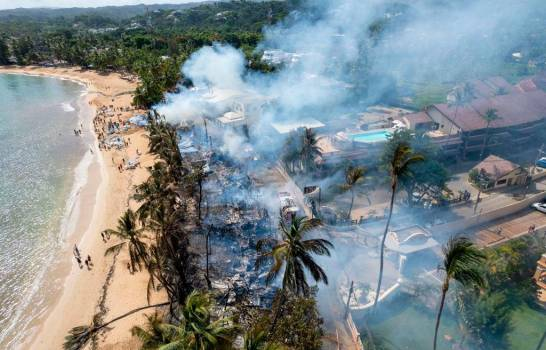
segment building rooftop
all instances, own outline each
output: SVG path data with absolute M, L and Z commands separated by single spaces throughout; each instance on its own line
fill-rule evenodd
M 217 118 L 217 120 L 221 123 L 225 125 L 230 125 L 239 124 L 243 123 L 246 119 L 244 115 L 243 114 L 238 112 L 231 111 L 226 113 L 221 117 Z
M 437 241 L 433 239 L 431 234 L 421 226 L 415 225 L 409 227 L 389 232 L 387 236 L 385 244 L 388 249 L 405 255 L 432 248 L 440 245 Z
M 299 129 L 302 128 L 314 129 L 321 128 L 325 126 L 322 122 L 312 118 L 306 118 L 298 120 L 293 120 L 279 121 L 271 123 L 272 127 L 280 134 L 286 134 Z
M 490 155 L 477 165 L 473 168 L 480 172 L 485 172 L 490 178 L 495 180 L 521 167 L 516 164 L 504 159 L 494 155 Z
M 533 80 L 534 79 L 528 78 L 530 79 L 525 79 L 521 81 L 515 86 L 518 91 L 521 92 L 527 92 L 534 91 L 538 90 L 538 88 Z
M 433 120 L 429 117 L 427 113 L 423 111 L 415 113 L 413 113 L 404 115 L 397 119 L 400 119 L 405 122 L 407 122 L 406 121 L 410 123 L 410 125 L 414 125 L 428 123 L 433 122 Z
M 433 106 L 435 108 L 448 118 L 464 131 L 468 131 L 484 129 L 488 126 L 482 116 L 489 109 L 495 109 L 500 118 L 490 123 L 490 128 L 501 128 L 524 124 L 540 120 L 546 118 L 546 93 L 540 90 L 522 93 L 513 93 L 505 95 L 501 95 L 490 98 L 482 98 L 475 100 L 469 105 L 457 108 L 446 104 L 437 104 Z

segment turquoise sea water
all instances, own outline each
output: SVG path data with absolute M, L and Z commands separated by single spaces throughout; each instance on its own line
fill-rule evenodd
M 43 312 L 45 302 L 42 297 L 45 271 L 55 258 L 55 254 L 62 242 L 61 224 L 67 200 L 74 182 L 74 170 L 87 148 L 79 137 L 74 136 L 73 130 L 79 126 L 77 102 L 84 90 L 83 86 L 67 81 L 50 78 L 0 74 L 0 301 L 0 349 L 12 348 L 18 334 L 23 333 L 31 319 Z

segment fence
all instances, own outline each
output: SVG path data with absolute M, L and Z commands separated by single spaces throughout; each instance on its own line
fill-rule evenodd
M 352 316 L 350 312 L 349 312 L 346 320 L 349 331 L 354 345 L 355 345 L 355 349 L 360 350 L 364 350 L 364 349 L 360 336 L 360 334 L 352 318 Z

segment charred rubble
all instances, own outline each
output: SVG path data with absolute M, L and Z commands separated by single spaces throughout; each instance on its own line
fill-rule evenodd
M 206 131 L 194 126 L 179 133 L 181 141 L 181 153 L 187 162 L 200 166 L 206 172 L 203 188 L 202 209 L 203 213 L 200 223 L 191 236 L 191 247 L 200 253 L 199 265 L 209 286 L 219 297 L 219 304 L 224 306 L 245 305 L 254 308 L 269 308 L 274 296 L 274 287 L 266 285 L 267 266 L 256 270 L 255 265 L 257 255 L 256 244 L 261 239 L 276 235 L 276 221 L 263 205 L 263 198 L 254 181 L 247 173 L 245 166 L 212 147 L 213 140 L 206 135 Z

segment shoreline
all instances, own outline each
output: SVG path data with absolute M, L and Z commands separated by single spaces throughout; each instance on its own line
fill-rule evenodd
M 137 292 L 127 301 L 136 305 L 146 298 L 146 289 L 141 287 L 143 274 L 135 278 L 123 269 L 124 254 L 119 254 L 117 267 L 112 268 L 112 257 L 104 257 L 104 251 L 113 241 L 104 244 L 99 233 L 104 229 L 115 227 L 117 219 L 127 207 L 132 186 L 147 178 L 145 167 L 131 171 L 118 172 L 116 166 L 105 160 L 111 157 L 113 164 L 121 158 L 126 159 L 135 153 L 135 148 L 139 146 L 145 158 L 147 149 L 142 128 L 129 130 L 130 137 L 137 133 L 138 140 L 124 150 L 100 151 L 98 147 L 99 141 L 92 122 L 99 111 L 103 106 L 126 107 L 132 98 L 126 91 L 134 90 L 135 84 L 122 79 L 118 74 L 101 75 L 91 71 L 82 71 L 75 68 L 9 67 L 0 67 L 0 74 L 21 74 L 31 76 L 48 77 L 71 81 L 84 86 L 85 90 L 78 99 L 78 119 L 83 125 L 84 147 L 90 147 L 94 152 L 86 151 L 74 170 L 73 185 L 61 220 L 60 237 L 62 248 L 55 253 L 54 262 L 45 273 L 45 279 L 49 278 L 56 289 L 48 291 L 53 295 L 45 297 L 47 305 L 46 310 L 24 328 L 28 335 L 15 348 L 60 349 L 68 330 L 72 327 L 89 323 L 98 311 L 98 302 L 101 297 L 106 308 L 106 317 L 110 317 L 110 312 L 123 297 L 119 292 L 109 290 L 107 296 L 103 289 L 109 271 L 116 269 L 116 276 L 109 289 L 120 289 L 116 286 L 122 284 L 121 293 L 129 286 Z M 84 258 L 89 254 L 93 260 L 94 267 L 89 271 L 84 267 L 79 269 L 72 254 L 72 248 L 76 243 Z M 106 349 L 108 343 L 130 340 L 130 333 L 124 329 L 128 335 L 115 337 L 108 335 L 100 340 Z M 136 112 L 126 112 L 121 118 L 126 118 Z

